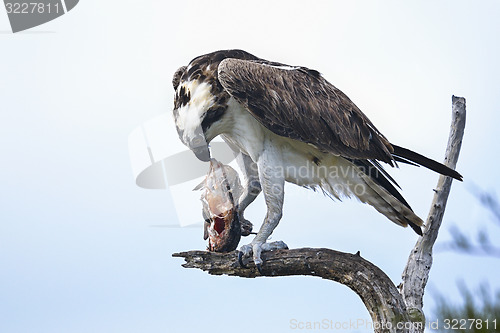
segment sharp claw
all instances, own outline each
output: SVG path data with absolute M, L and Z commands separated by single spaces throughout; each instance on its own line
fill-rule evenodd
M 248 268 L 243 262 L 243 253 L 244 252 L 240 251 L 238 253 L 238 260 L 240 267 L 244 268 Z
M 262 271 L 261 265 L 262 264 L 258 263 L 256 265 L 258 272 L 259 270 L 260 275 L 264 275 Z

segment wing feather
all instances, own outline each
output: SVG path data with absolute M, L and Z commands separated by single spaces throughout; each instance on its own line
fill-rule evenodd
M 377 159 L 393 165 L 392 147 L 388 140 L 382 135 L 354 103 L 341 91 L 327 81 L 316 71 L 303 67 L 294 67 L 262 60 L 246 60 L 227 58 L 218 65 L 218 79 L 224 89 L 240 103 L 264 126 L 278 135 L 312 144 L 323 151 L 348 158 L 365 159 Z

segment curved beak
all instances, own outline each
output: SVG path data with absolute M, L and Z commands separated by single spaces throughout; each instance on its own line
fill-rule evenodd
M 192 148 L 191 149 L 195 155 L 198 159 L 204 162 L 209 162 L 211 159 L 210 151 L 207 144 L 202 146 L 199 146 Z
M 204 162 L 209 162 L 211 159 L 210 151 L 209 150 L 208 145 L 203 134 L 197 134 L 188 144 L 188 146 L 193 152 L 198 159 Z

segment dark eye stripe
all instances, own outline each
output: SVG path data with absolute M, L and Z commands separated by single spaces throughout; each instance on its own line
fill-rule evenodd
M 202 129 L 204 133 L 205 133 L 208 128 L 214 123 L 221 119 L 225 112 L 227 108 L 227 106 L 219 106 L 219 107 L 212 109 L 209 110 L 206 114 L 202 122 Z
M 177 109 L 183 106 L 188 104 L 190 100 L 191 96 L 190 91 L 184 88 L 186 87 L 182 86 L 179 90 L 180 91 L 176 94 L 174 103 L 175 109 Z

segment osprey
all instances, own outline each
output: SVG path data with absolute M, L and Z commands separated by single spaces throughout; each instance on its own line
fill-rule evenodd
M 421 236 L 423 222 L 412 210 L 410 206 L 398 191 L 396 182 L 383 168 L 379 161 L 395 167 L 397 161 L 421 166 L 462 181 L 462 176 L 457 172 L 437 162 L 405 148 L 390 143 L 352 101 L 341 91 L 326 80 L 318 71 L 299 66 L 291 66 L 262 59 L 242 50 L 223 50 L 200 56 L 176 71 L 173 78 L 175 94 L 173 114 L 180 139 L 201 161 L 209 161 L 211 157 L 208 144 L 219 134 L 237 155 L 237 160 L 243 174 L 243 192 L 238 201 L 240 221 L 244 221 L 243 212 L 262 190 L 268 211 L 263 223 L 253 242 L 240 248 L 240 257 L 253 255 L 253 259 L 260 271 L 261 252 L 273 248 L 266 241 L 278 224 L 282 216 L 285 181 L 316 190 L 320 190 L 331 198 L 354 197 L 372 206 L 391 221 L 403 227 L 409 226 Z M 286 246 L 282 241 L 277 246 Z

